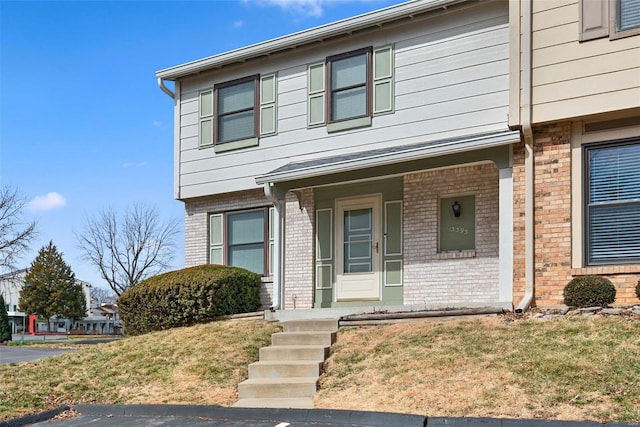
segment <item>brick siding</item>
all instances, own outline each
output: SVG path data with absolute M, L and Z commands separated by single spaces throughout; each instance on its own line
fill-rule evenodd
M 301 194 L 302 210 L 297 199 L 292 193 L 287 193 L 286 200 L 286 222 L 285 229 L 286 239 L 284 304 L 284 309 L 293 309 L 295 300 L 295 308 L 302 309 L 313 308 L 314 254 L 314 235 L 315 209 L 314 194 L 312 189 L 304 189 Z
M 404 303 L 420 305 L 443 304 L 457 305 L 475 303 L 490 303 L 499 301 L 498 271 L 499 195 L 498 170 L 494 164 L 484 164 L 436 171 L 427 171 L 405 175 L 404 183 Z M 464 257 L 454 254 L 438 254 L 439 199 L 458 195 L 476 195 L 476 254 Z
M 617 289 L 616 304 L 632 304 L 638 301 L 635 295 L 635 286 L 640 276 L 640 268 L 636 266 L 614 266 L 579 268 L 572 269 L 572 250 L 571 211 L 572 205 L 571 158 L 571 122 L 560 122 L 534 127 L 534 159 L 535 163 L 534 194 L 535 299 L 534 304 L 541 307 L 559 305 L 563 304 L 563 288 L 572 278 L 580 275 L 595 274 L 604 276 L 613 282 Z M 514 304 L 518 304 L 524 294 L 525 281 L 524 204 L 525 195 L 524 176 L 524 143 L 514 147 L 513 165 L 514 188 Z M 572 184 L 581 187 L 580 181 Z
M 209 237 L 209 227 L 208 220 L 209 214 L 259 207 L 271 206 L 262 190 L 249 190 L 240 192 L 223 194 L 214 196 L 185 200 L 185 267 L 200 265 L 208 263 Z M 267 277 L 263 279 L 260 295 L 262 306 L 266 308 L 272 305 L 272 279 Z

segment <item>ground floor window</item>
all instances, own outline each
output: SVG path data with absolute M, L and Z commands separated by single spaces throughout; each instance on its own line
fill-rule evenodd
M 210 249 L 209 254 L 209 263 L 224 264 L 244 268 L 264 276 L 268 275 L 272 268 L 273 244 L 272 209 L 262 208 L 230 212 L 211 214 L 209 218 Z
M 589 265 L 608 264 L 624 262 L 640 262 L 640 138 L 600 144 L 585 147 L 586 201 L 586 246 L 587 258 Z

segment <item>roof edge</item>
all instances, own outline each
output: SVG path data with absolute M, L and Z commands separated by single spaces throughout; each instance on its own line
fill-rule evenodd
M 337 36 L 402 18 L 464 2 L 469 0 L 415 0 L 403 3 L 319 26 L 226 52 L 160 70 L 155 73 L 158 78 L 165 80 L 173 80 L 236 62 L 244 61 L 257 57 L 267 55 L 273 52 L 296 47 L 312 43 L 318 40 Z
M 447 140 L 439 145 L 437 139 L 434 146 L 422 147 L 416 147 L 416 144 L 409 144 L 405 149 L 395 153 L 366 157 L 366 150 L 363 157 L 356 160 L 339 161 L 328 165 L 313 166 L 282 172 L 273 171 L 255 178 L 256 184 L 261 185 L 268 183 L 277 183 L 313 177 L 371 167 L 381 166 L 394 163 L 452 154 L 479 149 L 492 147 L 514 143 L 520 141 L 520 132 L 507 130 L 490 134 L 476 135 L 457 138 L 453 140 Z

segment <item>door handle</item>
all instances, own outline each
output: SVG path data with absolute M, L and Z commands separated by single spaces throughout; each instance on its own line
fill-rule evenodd
M 380 243 L 376 242 L 375 247 L 376 253 L 380 252 L 379 251 L 379 244 Z

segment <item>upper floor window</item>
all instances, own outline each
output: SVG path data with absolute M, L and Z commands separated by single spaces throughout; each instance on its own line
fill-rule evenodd
M 586 240 L 588 265 L 613 264 L 623 262 L 640 262 L 640 167 L 640 140 L 636 139 L 612 143 L 589 146 L 585 148 L 586 178 L 586 215 L 587 219 Z
M 585 41 L 598 38 L 607 37 L 614 39 L 640 34 L 640 1 L 636 0 L 580 0 L 579 18 L 580 20 L 580 41 Z
M 378 48 L 366 48 L 327 57 L 324 62 L 308 65 L 308 127 L 326 126 L 329 132 L 371 125 L 371 116 L 393 112 L 393 46 L 386 46 Z
M 214 87 L 216 101 L 214 114 L 217 114 L 216 129 L 214 142 L 219 144 L 244 139 L 257 137 L 258 128 L 258 116 L 256 113 L 256 107 L 258 102 L 257 93 L 258 76 L 252 76 L 247 78 L 217 85 Z
M 199 147 L 215 145 L 216 152 L 258 145 L 258 137 L 276 134 L 276 74 L 270 74 L 262 76 L 257 75 L 222 83 L 216 84 L 212 90 L 208 89 L 200 92 L 199 101 Z
M 330 83 L 328 109 L 330 122 L 352 119 L 366 116 L 370 114 L 370 92 L 371 76 L 370 67 L 371 48 L 326 58 L 329 71 Z

